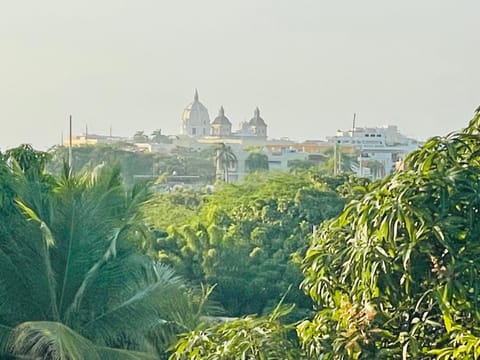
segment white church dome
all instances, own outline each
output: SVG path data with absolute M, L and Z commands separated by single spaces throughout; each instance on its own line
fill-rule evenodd
M 205 136 L 210 134 L 210 119 L 207 108 L 199 101 L 198 91 L 195 89 L 194 101 L 186 106 L 183 112 L 182 117 L 182 127 L 181 132 L 183 135 L 194 136 Z

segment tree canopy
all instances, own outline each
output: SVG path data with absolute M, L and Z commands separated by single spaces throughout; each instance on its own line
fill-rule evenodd
M 152 196 L 146 186 L 123 187 L 118 166 L 100 165 L 90 172 L 74 174 L 65 165 L 55 177 L 43 171 L 50 156 L 25 145 L 0 156 L 0 355 L 7 356 L 77 359 L 147 359 L 167 356 L 165 349 L 171 349 L 170 359 L 331 359 L 477 359 L 480 355 L 480 108 L 465 130 L 431 139 L 405 159 L 404 169 L 376 182 L 344 176 L 329 177 L 314 169 L 292 173 L 256 172 L 239 184 L 218 183 L 213 193 L 185 190 Z M 211 318 L 202 317 L 209 293 L 226 309 L 226 315 L 238 317 L 210 325 Z M 200 287 L 203 291 L 188 286 L 174 271 Z M 189 151 L 177 149 L 178 160 Z M 184 333 L 173 346 L 179 332 Z
M 204 197 L 197 211 L 199 215 L 190 219 L 188 223 L 165 228 L 162 215 L 155 210 L 156 202 L 150 203 L 148 213 L 157 215 L 157 219 L 149 214 L 153 227 L 168 232 L 157 238 L 152 248 L 159 258 L 173 266 L 180 274 L 197 283 L 217 284 L 212 297 L 224 306 L 229 314 L 235 316 L 253 313 L 261 314 L 274 306 L 292 283 L 294 287 L 287 297 L 287 301 L 295 303 L 304 310 L 310 308 L 310 302 L 298 288 L 301 278 L 299 263 L 308 245 L 307 239 L 313 228 L 324 220 L 339 214 L 345 202 L 328 184 L 338 184 L 308 172 L 302 174 L 274 173 L 254 174 L 240 184 L 224 184 L 212 194 Z
M 299 360 L 304 358 L 301 350 L 296 341 L 288 336 L 288 332 L 294 329 L 294 325 L 286 325 L 280 322 L 281 318 L 289 313 L 293 309 L 278 305 L 270 314 L 260 317 L 252 315 L 241 318 L 232 319 L 208 328 L 202 328 L 183 335 L 177 343 L 169 360 L 210 360 L 243 359 L 254 360 L 259 359 L 282 360 Z
M 44 173 L 44 154 L 35 152 L 31 147 L 24 146 L 8 152 L 0 162 L 1 206 L 0 213 L 0 295 L 2 302 L 0 309 L 0 352 L 4 357 L 10 355 L 31 358 L 54 359 L 147 359 L 159 357 L 174 341 L 176 333 L 194 328 L 198 322 L 203 302 L 168 266 L 156 262 L 138 252 L 134 245 L 136 239 L 144 236 L 146 230 L 139 208 L 150 196 L 147 187 L 137 186 L 128 191 L 122 185 L 118 167 L 105 166 L 92 173 L 72 175 L 67 167 L 59 178 Z
M 97 165 L 116 163 L 120 165 L 122 178 L 128 187 L 140 181 L 136 178 L 154 178 L 163 175 L 185 175 L 198 176 L 199 183 L 211 183 L 215 178 L 215 166 L 213 162 L 213 150 L 208 148 L 200 151 L 182 147 L 177 147 L 169 153 L 152 153 L 136 152 L 128 148 L 131 145 L 119 143 L 120 144 L 101 144 L 76 147 L 72 148 L 73 160 L 73 172 L 79 172 L 87 170 L 92 171 Z M 62 174 L 64 161 L 68 158 L 68 149 L 64 147 L 59 147 L 49 150 L 47 168 L 52 173 L 58 175 Z
M 250 153 L 245 161 L 245 165 L 248 172 L 264 171 L 268 171 L 269 169 L 269 164 L 268 155 L 265 154 L 258 151 L 252 151 Z
M 304 289 L 315 301 L 317 310 L 314 318 L 299 325 L 299 333 L 309 353 L 329 359 L 399 359 L 414 358 L 467 359 L 479 358 L 480 350 L 479 304 L 480 284 L 479 276 L 480 234 L 480 114 L 477 114 L 465 130 L 442 137 L 432 138 L 405 160 L 405 170 L 396 173 L 382 181 L 357 189 L 358 196 L 349 204 L 340 216 L 324 224 L 313 240 L 304 260 Z

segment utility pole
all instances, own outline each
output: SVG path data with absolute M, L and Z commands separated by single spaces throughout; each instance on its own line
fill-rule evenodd
M 352 127 L 352 145 L 355 152 L 354 138 L 355 136 L 356 118 L 356 113 L 353 114 Z M 360 145 L 360 153 L 359 162 L 359 166 L 360 178 L 363 174 L 362 161 L 362 145 Z
M 338 154 L 338 173 L 341 174 L 342 172 L 342 155 L 341 150 L 339 145 Z
M 362 177 L 363 177 L 363 173 L 362 158 L 362 147 L 360 147 L 359 165 L 359 172 L 360 172 L 359 176 Z
M 69 154 L 68 158 L 69 172 L 69 176 L 72 172 L 72 165 L 73 161 L 72 156 L 72 115 L 70 115 L 69 118 Z
M 335 141 L 334 145 L 333 162 L 333 175 L 336 176 L 337 174 L 337 144 Z

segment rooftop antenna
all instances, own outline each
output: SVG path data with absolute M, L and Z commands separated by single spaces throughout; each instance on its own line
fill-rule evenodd
M 109 136 L 112 137 L 112 125 L 110 125 L 109 132 Z

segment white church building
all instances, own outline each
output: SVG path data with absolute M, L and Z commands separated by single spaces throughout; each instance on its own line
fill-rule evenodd
M 181 119 L 181 128 L 180 135 L 196 138 L 206 137 L 227 138 L 232 137 L 236 138 L 240 137 L 242 138 L 251 137 L 263 140 L 267 140 L 267 125 L 260 115 L 260 111 L 258 107 L 254 110 L 254 116 L 250 121 L 240 123 L 240 128 L 236 131 L 232 131 L 232 124 L 225 114 L 225 110 L 222 106 L 219 110 L 217 117 L 211 122 L 208 110 L 200 101 L 198 91 L 195 90 L 193 102 L 189 103 L 184 110 Z

